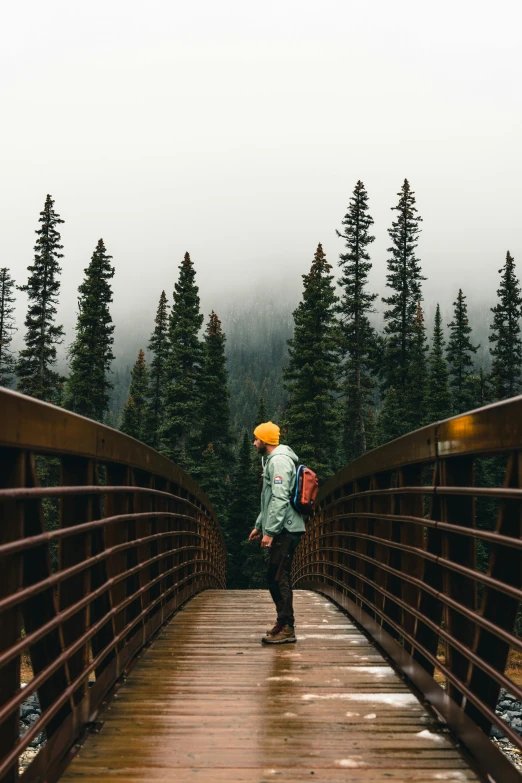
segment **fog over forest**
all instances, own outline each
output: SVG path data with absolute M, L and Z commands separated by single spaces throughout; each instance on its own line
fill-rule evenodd
M 245 421 L 236 410 L 234 396 L 238 394 L 249 375 L 254 380 L 256 392 L 251 395 L 249 405 L 254 408 L 259 394 L 264 393 L 270 415 L 280 415 L 280 408 L 270 405 L 271 393 L 263 381 L 270 376 L 275 379 L 276 389 L 271 390 L 276 400 L 284 399 L 281 371 L 287 360 L 286 340 L 293 334 L 293 312 L 299 303 L 302 292 L 302 275 L 308 272 L 313 256 L 311 251 L 298 260 L 295 251 L 281 258 L 278 271 L 264 274 L 263 269 L 273 269 L 274 260 L 239 263 L 236 274 L 224 273 L 210 285 L 206 267 L 193 258 L 201 299 L 201 310 L 206 320 L 211 310 L 215 310 L 222 321 L 227 340 L 227 352 L 231 376 L 232 410 L 239 418 L 235 423 L 238 431 Z M 146 264 L 143 285 L 130 288 L 124 278 L 126 266 L 120 259 L 112 257 L 116 272 L 114 282 L 114 302 L 111 308 L 115 325 L 114 360 L 110 377 L 114 387 L 111 407 L 117 417 L 110 422 L 116 425 L 128 395 L 131 369 L 141 348 L 150 356 L 147 347 L 153 327 L 159 293 L 164 289 L 170 304 L 180 259 L 173 259 L 171 266 L 160 274 L 154 263 Z M 424 275 L 428 278 L 423 284 L 425 322 L 430 342 L 436 303 L 440 303 L 444 332 L 453 316 L 453 303 L 460 285 L 468 298 L 468 310 L 474 343 L 480 346 L 475 356 L 475 365 L 488 370 L 490 362 L 488 333 L 499 280 L 498 272 L 502 260 L 501 255 L 482 267 L 480 275 L 470 275 L 457 265 L 450 271 L 441 263 L 439 267 L 428 262 L 432 255 L 426 248 L 426 221 L 423 221 L 418 250 Z M 61 230 L 64 249 L 62 284 L 57 322 L 64 323 L 65 338 L 58 350 L 58 370 L 66 375 L 68 370 L 67 351 L 74 338 L 77 313 L 75 292 L 84 275 L 78 259 L 75 264 L 78 279 L 74 282 L 67 244 L 67 220 Z M 369 278 L 369 288 L 379 294 L 371 321 L 382 332 L 384 304 L 380 297 L 386 295 L 387 226 L 391 224 L 391 210 L 387 224 L 374 229 L 376 238 L 370 249 L 373 266 Z M 339 255 L 344 249 L 343 241 L 335 235 L 335 226 L 328 241 L 324 245 L 335 279 L 340 278 Z M 18 292 L 15 315 L 18 329 L 13 338 L 13 349 L 18 350 L 23 346 L 25 307 L 25 295 Z M 303 243 L 296 236 L 296 246 Z
M 357 180 L 363 180 L 373 221 L 368 291 L 378 293 L 372 322 L 381 332 L 390 241 L 388 234 L 403 179 L 408 177 L 422 221 L 416 254 L 420 261 L 425 322 L 430 341 L 436 304 L 440 303 L 445 334 L 459 287 L 466 294 L 477 367 L 489 367 L 488 329 L 507 249 L 522 271 L 522 227 L 520 211 L 522 112 L 519 104 L 521 7 L 515 0 L 499 0 L 493 13 L 489 3 L 440 1 L 435 8 L 407 0 L 395 3 L 324 0 L 267 2 L 260 8 L 234 0 L 166 4 L 157 0 L 95 0 L 84 6 L 53 0 L 44 6 L 33 0 L 8 7 L 0 36 L 4 79 L 0 83 L 3 119 L 0 158 L 5 186 L 0 193 L 2 252 L 0 262 L 19 286 L 24 285 L 34 256 L 35 228 L 47 193 L 54 199 L 63 247 L 56 324 L 63 324 L 65 336 L 58 348 L 58 370 L 68 372 L 66 354 L 75 337 L 79 286 L 100 236 L 115 268 L 110 309 L 114 325 L 113 404 L 121 408 L 138 350 L 147 347 L 162 289 L 170 301 L 184 252 L 190 252 L 206 324 L 211 309 L 219 315 L 226 333 L 232 396 L 238 393 L 234 378 L 260 386 L 276 361 L 280 378 L 295 309 L 319 242 L 338 279 L 343 241 L 336 236 Z M 17 291 L 12 349 L 23 348 L 27 298 Z
M 403 179 L 408 176 L 423 221 L 418 252 L 427 281 L 423 289 L 428 315 L 438 300 L 446 315 L 460 286 L 466 292 L 474 326 L 475 314 L 492 305 L 506 249 L 522 267 L 522 227 L 520 211 L 522 113 L 519 100 L 521 5 L 514 0 L 484 1 L 420 5 L 412 0 L 360 2 L 282 0 L 257 6 L 235 0 L 195 0 L 190 4 L 112 0 L 95 0 L 84 6 L 56 0 L 44 5 L 31 1 L 8 6 L 0 35 L 3 79 L 0 84 L 3 117 L 0 156 L 4 186 L 0 193 L 2 259 L 19 285 L 25 283 L 33 255 L 34 233 L 46 193 L 50 193 L 62 218 L 63 266 L 58 322 L 65 324 L 66 344 L 72 340 L 78 288 L 98 238 L 102 237 L 115 265 L 113 314 L 117 355 L 133 354 L 150 330 L 160 291 L 171 292 L 183 254 L 188 250 L 194 261 L 204 314 L 216 309 L 231 340 L 230 312 L 249 303 L 281 303 L 281 310 L 291 310 L 300 298 L 301 275 L 308 270 L 319 241 L 334 267 L 343 244 L 336 236 L 356 180 L 364 181 L 374 222 L 369 289 L 384 294 L 389 225 Z M 27 302 L 19 295 L 15 347 L 20 345 Z
M 278 270 L 263 274 L 263 268 L 272 269 L 273 261 L 238 264 L 238 273 L 209 280 L 204 264 L 198 264 L 192 253 L 201 300 L 201 310 L 207 316 L 212 309 L 221 317 L 229 346 L 247 338 L 255 346 L 274 328 L 274 314 L 282 325 L 286 337 L 290 334 L 293 312 L 302 295 L 302 274 L 308 273 L 317 241 L 299 260 L 294 252 L 287 258 L 280 256 Z M 471 274 L 457 265 L 452 270 L 434 265 L 430 273 L 429 252 L 424 252 L 426 227 L 424 222 L 418 250 L 423 272 L 427 279 L 423 284 L 424 308 L 428 330 L 433 321 L 436 302 L 440 304 L 444 325 L 451 320 L 453 309 L 452 304 L 460 286 L 468 298 L 468 310 L 471 324 L 477 333 L 475 340 L 486 345 L 491 315 L 490 308 L 495 305 L 499 278 L 498 271 L 503 263 L 506 249 L 500 249 L 497 257 L 481 265 L 478 274 Z M 170 303 L 182 255 L 160 273 L 153 262 L 146 264 L 142 288 L 138 283 L 130 289 L 125 279 L 126 261 L 112 256 L 116 272 L 114 280 L 114 302 L 111 307 L 115 327 L 115 347 L 116 363 L 133 361 L 140 347 L 144 347 L 152 329 L 159 295 L 164 289 Z M 77 313 L 77 287 L 81 282 L 93 248 L 82 261 L 75 258 L 73 271 L 67 245 L 67 224 L 61 230 L 64 251 L 61 294 L 57 320 L 64 325 L 66 337 L 58 351 L 61 370 L 65 369 L 67 345 L 73 340 Z M 369 277 L 369 288 L 380 295 L 375 304 L 374 324 L 380 330 L 383 325 L 382 314 L 385 308 L 380 297 L 387 295 L 386 282 L 387 237 L 386 228 L 382 226 L 382 237 L 378 235 L 370 250 L 373 267 Z M 344 249 L 342 240 L 335 236 L 335 228 L 341 225 L 342 212 L 329 241 L 322 243 L 335 276 L 339 278 L 338 256 Z M 24 333 L 23 321 L 27 307 L 25 294 L 17 292 L 15 313 L 18 329 L 13 338 L 13 348 L 17 350 L 22 346 Z M 32 259 L 33 229 L 23 243 L 27 245 L 27 265 Z M 20 268 L 16 284 L 23 285 L 27 278 L 26 269 Z M 38 208 L 33 218 L 34 228 L 38 227 Z M 347 186 L 347 203 L 354 183 Z M 235 334 L 237 324 L 241 325 L 240 335 Z M 517 255 L 511 250 L 517 263 Z

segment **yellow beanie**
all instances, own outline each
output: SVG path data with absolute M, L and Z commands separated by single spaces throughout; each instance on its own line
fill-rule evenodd
M 279 445 L 280 429 L 277 425 L 270 421 L 258 425 L 254 430 L 254 435 L 260 440 L 269 445 Z

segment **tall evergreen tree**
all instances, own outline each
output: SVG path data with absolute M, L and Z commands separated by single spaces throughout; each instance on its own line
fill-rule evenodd
M 489 339 L 492 344 L 490 350 L 492 357 L 491 380 L 496 400 L 508 399 L 518 393 L 520 389 L 520 376 L 522 369 L 522 344 L 519 321 L 521 316 L 522 301 L 520 285 L 515 273 L 515 266 L 514 259 L 508 250 L 504 267 L 499 272 L 501 276 L 501 282 L 498 291 L 499 302 L 492 310 L 494 315 Z
M 375 331 L 369 321 L 369 314 L 374 311 L 373 304 L 378 295 L 367 292 L 368 274 L 371 268 L 368 246 L 376 239 L 369 232 L 373 220 L 368 211 L 368 197 L 363 183 L 359 180 L 356 185 L 343 221 L 343 233 L 337 231 L 337 235 L 345 240 L 347 252 L 340 255 L 341 276 L 339 282 L 342 292 L 338 308 L 341 317 L 342 335 L 341 347 L 343 362 L 343 444 L 344 458 L 349 461 L 363 454 L 367 449 L 365 426 L 366 414 L 374 385 L 371 373 L 372 360 L 375 347 Z
M 410 357 L 410 362 L 408 368 L 405 392 L 405 415 L 402 420 L 405 433 L 418 428 L 426 424 L 426 405 L 428 388 L 427 347 L 423 312 L 419 301 L 414 321 Z
M 40 214 L 41 228 L 36 230 L 38 238 L 34 247 L 35 255 L 33 264 L 28 267 L 30 274 L 27 284 L 18 289 L 27 293 L 29 302 L 25 325 L 27 329 L 25 337 L 25 347 L 20 353 L 16 368 L 18 379 L 18 391 L 49 402 L 54 402 L 63 379 L 53 368 L 56 364 L 56 345 L 61 343 L 64 333 L 62 327 L 54 324 L 60 287 L 59 276 L 61 270 L 59 259 L 63 258 L 60 234 L 57 227 L 64 222 L 54 210 L 54 200 L 47 194 L 44 209 Z
M 162 430 L 162 441 L 165 454 L 185 468 L 190 469 L 190 454 L 193 449 L 200 402 L 197 395 L 197 376 L 200 369 L 202 348 L 198 338 L 198 334 L 203 322 L 203 316 L 200 312 L 200 301 L 197 287 L 195 283 L 195 268 L 187 252 L 179 268 L 179 277 L 173 295 L 173 304 L 169 318 L 169 337 L 170 351 L 166 364 L 165 421 Z
M 112 351 L 114 327 L 109 308 L 112 298 L 111 280 L 115 271 L 110 262 L 112 257 L 107 254 L 103 239 L 99 239 L 89 265 L 85 270 L 85 279 L 78 289 L 80 296 L 78 302 L 79 310 L 76 328 L 76 338 L 69 350 L 70 372 L 66 386 L 66 407 L 80 414 L 102 422 L 109 408 L 109 392 L 113 387 L 107 376 L 114 356 Z
M 228 375 L 226 366 L 225 345 L 226 338 L 223 332 L 221 322 L 217 315 L 212 311 L 205 331 L 202 355 L 201 371 L 197 377 L 197 394 L 200 404 L 198 419 L 199 431 L 197 438 L 199 445 L 198 461 L 201 454 L 212 444 L 214 452 L 225 474 L 230 470 L 233 460 L 233 438 L 230 427 L 230 397 L 227 383 Z
M 12 383 L 12 377 L 15 367 L 15 358 L 10 348 L 10 344 L 12 339 L 12 334 L 15 330 L 13 314 L 15 309 L 13 305 L 15 298 L 13 295 L 13 291 L 15 284 L 13 280 L 10 276 L 8 268 L 0 268 L 0 386 L 9 387 Z
M 236 471 L 232 485 L 231 502 L 228 514 L 228 521 L 225 532 L 229 557 L 229 567 L 227 573 L 227 586 L 234 589 L 250 587 L 250 575 L 244 567 L 245 549 L 243 545 L 246 541 L 259 512 L 260 505 L 258 479 L 253 463 L 252 454 L 252 439 L 251 434 L 245 431 L 238 454 Z M 259 560 L 264 564 L 261 551 L 259 551 Z M 247 553 L 253 545 L 251 544 Z
M 330 265 L 327 261 L 321 245 L 319 243 L 309 274 L 303 275 L 304 285 L 302 301 L 293 313 L 295 326 L 293 338 L 288 341 L 289 351 L 289 362 L 284 372 L 284 381 L 289 397 L 285 417 L 289 441 L 301 460 L 307 463 L 323 479 L 332 474 L 336 465 L 338 418 L 336 395 L 338 390 L 339 358 L 338 348 L 339 338 L 335 312 L 337 302 Z
M 164 388 L 166 376 L 166 365 L 169 353 L 168 328 L 168 307 L 166 293 L 162 291 L 159 302 L 155 322 L 155 327 L 150 339 L 148 347 L 153 356 L 150 366 L 150 394 L 147 407 L 146 440 L 156 450 L 160 444 L 160 430 L 164 418 L 165 404 L 165 393 Z
M 414 192 L 410 188 L 407 178 L 398 194 L 400 202 L 391 210 L 397 212 L 397 217 L 388 231 L 393 245 L 387 250 L 391 254 L 388 260 L 387 286 L 394 292 L 382 301 L 390 307 L 384 313 L 386 341 L 385 357 L 382 372 L 385 388 L 395 387 L 399 396 L 403 393 L 407 379 L 414 336 L 414 323 L 418 301 L 422 301 L 421 282 L 427 278 L 422 277 L 419 259 L 415 256 L 422 218 L 418 214 Z
M 201 370 L 196 377 L 197 387 L 197 394 L 200 404 L 198 416 L 199 430 L 194 440 L 194 448 L 192 454 L 194 462 L 192 472 L 213 503 L 222 522 L 226 527 L 226 514 L 231 492 L 230 472 L 234 461 L 233 440 L 230 425 L 230 412 L 225 351 L 225 336 L 218 316 L 212 311 L 204 337 Z
M 441 420 L 450 416 L 452 411 L 452 402 L 449 384 L 449 376 L 448 367 L 444 355 L 444 339 L 441 320 L 440 307 L 437 302 L 435 317 L 432 347 L 429 358 L 429 371 L 427 401 L 427 419 L 429 423 Z
M 131 380 L 129 392 L 129 398 L 123 409 L 122 420 L 120 428 L 122 432 L 139 440 L 144 441 L 146 421 L 147 401 L 149 386 L 149 370 L 146 364 L 144 352 L 141 348 L 137 359 L 131 372 Z
M 446 355 L 449 368 L 451 389 L 453 397 L 453 409 L 455 414 L 459 414 L 473 407 L 473 398 L 474 394 L 472 390 L 473 362 L 472 355 L 476 353 L 479 347 L 472 344 L 470 337 L 472 330 L 469 324 L 466 299 L 460 288 L 454 306 L 454 316 L 452 321 L 448 324 L 450 331 Z

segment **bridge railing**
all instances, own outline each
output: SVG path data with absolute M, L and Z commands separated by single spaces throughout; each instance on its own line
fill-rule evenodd
M 509 652 L 522 653 L 522 639 L 515 632 L 522 594 L 522 396 L 422 428 L 368 453 L 339 471 L 320 491 L 317 512 L 294 558 L 294 586 L 319 590 L 348 610 L 384 649 L 464 743 L 484 773 L 491 774 L 491 780 L 521 780 L 518 773 L 486 738 L 495 724 L 513 744 L 522 750 L 521 736 L 494 712 L 501 687 L 522 701 L 522 688 L 505 675 Z
M 162 455 L 119 432 L 53 406 L 4 389 L 0 393 L 0 781 L 17 780 L 19 755 L 44 731 L 47 741 L 21 779 L 39 781 L 56 774 L 75 739 L 92 723 L 103 700 L 128 669 L 136 655 L 177 607 L 202 589 L 225 587 L 226 553 L 223 536 L 210 502 L 192 479 Z M 20 709 L 33 693 L 38 694 L 41 716 L 22 737 L 18 736 Z

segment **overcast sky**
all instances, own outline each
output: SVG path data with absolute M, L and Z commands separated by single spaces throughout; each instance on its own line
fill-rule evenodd
M 247 0 L 135 1 L 22 0 L 4 6 L 0 33 L 1 233 L 0 266 L 8 266 L 18 283 L 26 282 L 40 211 L 49 192 L 62 219 L 64 254 L 59 316 L 71 341 L 78 285 L 98 239 L 102 236 L 116 266 L 114 314 L 118 335 L 142 322 L 148 335 L 162 288 L 170 298 L 178 266 L 187 249 L 194 260 L 205 313 L 256 297 L 274 299 L 279 289 L 296 299 L 318 242 L 335 265 L 343 244 L 335 237 L 357 178 L 363 180 L 368 190 L 376 240 L 372 247 L 373 289 L 383 292 L 391 211 L 404 177 L 410 179 L 424 223 L 419 245 L 427 303 L 436 299 L 448 310 L 460 285 L 471 299 L 494 300 L 499 270 L 509 248 L 522 275 L 522 78 L 522 3 L 518 0 L 410 0 L 282 0 L 254 3 Z M 26 306 L 21 296 L 16 320 L 22 334 Z

